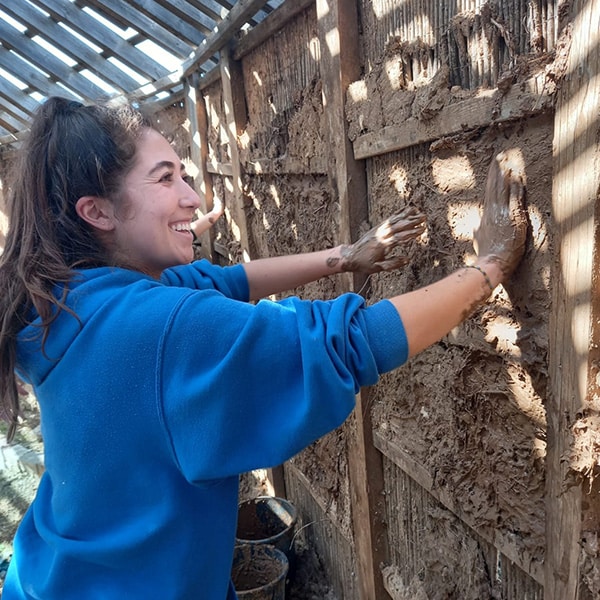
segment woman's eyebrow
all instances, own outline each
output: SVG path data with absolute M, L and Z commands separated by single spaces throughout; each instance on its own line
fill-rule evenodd
M 148 173 L 148 175 L 153 175 L 158 171 L 164 168 L 175 169 L 176 164 L 171 161 L 164 160 L 157 163 L 154 166 Z M 185 172 L 185 167 L 183 163 L 180 163 L 180 172 Z

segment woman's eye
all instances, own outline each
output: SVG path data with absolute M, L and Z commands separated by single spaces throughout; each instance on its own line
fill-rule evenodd
M 190 175 L 186 175 L 182 176 L 183 181 L 191 187 L 193 187 L 194 183 L 194 178 Z
M 162 182 L 171 182 L 173 179 L 173 174 L 169 172 L 170 173 L 166 173 L 160 177 L 159 181 Z

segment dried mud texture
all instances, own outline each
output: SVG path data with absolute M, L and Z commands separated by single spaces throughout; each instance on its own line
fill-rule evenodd
M 550 219 L 552 116 L 544 116 L 498 130 L 493 128 L 455 140 L 453 146 L 432 151 L 430 145 L 372 161 L 373 207 L 375 214 L 389 214 L 410 201 L 428 216 L 428 230 L 413 254 L 412 261 L 401 275 L 383 274 L 373 281 L 373 298 L 383 297 L 425 285 L 437 280 L 473 258 L 472 231 L 478 222 L 489 164 L 496 153 L 516 147 L 522 152 L 528 181 L 527 204 L 529 227 L 525 258 L 507 285 L 498 287 L 489 302 L 437 344 L 410 360 L 406 366 L 385 376 L 374 391 L 373 417 L 376 428 L 431 474 L 435 487 L 449 493 L 480 531 L 493 537 L 495 530 L 515 539 L 517 551 L 539 563 L 543 560 L 544 522 L 545 399 L 547 379 L 548 317 L 550 306 L 551 223 Z
M 393 38 L 388 44 L 382 57 L 363 79 L 350 84 L 346 98 L 346 114 L 349 125 L 348 136 L 353 141 L 368 133 L 378 132 L 384 127 L 401 126 L 414 122 L 435 124 L 435 119 L 445 107 L 476 97 L 482 93 L 482 87 L 470 90 L 465 86 L 453 85 L 450 66 L 443 64 L 431 77 L 427 62 L 430 50 L 423 42 L 405 42 Z M 556 90 L 564 73 L 564 58 L 568 51 L 568 39 L 561 39 L 556 54 L 541 54 L 535 57 L 516 56 L 510 66 L 506 66 L 499 75 L 493 93 L 499 111 L 503 97 L 512 86 L 536 78 L 545 96 L 551 96 Z M 525 112 L 527 106 L 535 102 L 524 86 L 520 103 Z M 462 128 L 468 129 L 469 124 L 467 119 Z M 540 95 L 538 103 L 544 102 Z
M 155 126 L 170 143 L 181 160 L 184 161 L 190 158 L 190 124 L 186 116 L 184 106 L 177 104 L 160 111 L 154 118 L 155 122 Z
M 271 176 L 256 176 L 249 178 L 247 193 L 253 204 L 246 211 L 249 234 L 257 256 L 261 257 L 306 252 L 335 246 L 339 219 L 338 215 L 339 205 L 332 199 L 327 179 L 322 176 L 278 176 L 276 185 Z M 346 443 L 343 428 L 320 439 L 293 459 L 294 464 L 309 480 L 314 492 L 328 508 L 328 514 L 347 534 L 351 535 Z M 339 277 L 329 277 L 290 292 L 304 299 L 325 299 L 334 297 L 341 292 Z
M 264 170 L 266 165 L 270 172 L 284 172 L 291 167 L 296 171 L 301 171 L 306 173 L 323 171 L 323 160 L 328 154 L 327 143 L 323 136 L 325 129 L 323 104 L 322 99 L 321 80 L 315 76 L 308 85 L 294 94 L 292 106 L 284 111 L 270 115 L 271 119 L 268 123 L 262 122 L 250 122 L 241 138 L 240 151 L 241 160 L 251 172 Z

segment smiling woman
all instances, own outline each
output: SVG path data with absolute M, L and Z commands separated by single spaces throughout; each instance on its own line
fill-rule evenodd
M 353 410 L 357 392 L 447 333 L 490 295 L 493 288 L 511 273 L 522 256 L 526 229 L 523 209 L 524 175 L 517 160 L 501 155 L 491 165 L 482 224 L 475 238 L 481 254 L 474 268 L 462 267 L 444 279 L 425 288 L 367 304 L 359 294 L 345 294 L 330 300 L 305 301 L 293 295 L 277 302 L 261 299 L 346 270 L 369 274 L 401 268 L 408 263 L 407 247 L 424 233 L 424 216 L 409 206 L 353 243 L 299 255 L 267 258 L 222 268 L 205 260 L 193 261 L 191 224 L 200 202 L 170 144 L 134 109 L 83 105 L 51 97 L 36 115 L 11 189 L 9 228 L 0 266 L 0 396 L 11 439 L 19 420 L 18 378 L 31 385 L 41 408 L 46 466 L 35 498 L 17 530 L 3 594 L 4 600 L 104 598 L 185 598 L 236 599 L 231 573 L 236 531 L 240 474 L 281 464 L 341 424 Z
M 128 263 L 143 272 L 158 278 L 165 269 L 176 265 L 189 263 L 193 258 L 191 224 L 200 202 L 198 195 L 186 180 L 185 169 L 171 146 L 161 134 L 150 128 L 143 128 L 136 142 L 136 157 L 132 167 L 124 178 L 121 191 L 123 204 L 118 206 L 105 197 L 88 195 L 79 198 L 76 203 L 77 214 L 101 236 L 109 242 L 117 263 Z

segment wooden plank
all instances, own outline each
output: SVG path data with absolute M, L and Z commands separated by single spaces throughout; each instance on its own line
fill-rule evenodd
M 239 28 L 255 14 L 266 4 L 267 0 L 238 0 L 225 18 L 220 21 L 212 34 L 206 37 L 189 59 L 185 61 L 182 68 L 184 75 L 188 74 L 218 51 L 222 50 L 224 46 L 228 44 Z
M 600 268 L 598 237 L 598 191 L 600 187 L 600 126 L 598 109 L 600 102 L 600 2 L 577 0 L 571 6 L 572 39 L 567 64 L 566 76 L 561 83 L 557 97 L 553 146 L 554 160 L 552 193 L 554 241 L 557 257 L 552 263 L 552 310 L 549 320 L 549 382 L 546 408 L 548 421 L 548 442 L 546 486 L 546 567 L 545 600 L 572 600 L 591 597 L 581 573 L 582 545 L 582 521 L 587 514 L 600 513 L 600 502 L 587 483 L 569 487 L 565 485 L 570 472 L 571 429 L 581 414 L 597 414 L 599 408 L 594 406 L 594 398 L 598 393 L 598 378 L 590 370 L 598 359 L 600 309 L 598 291 L 598 275 Z
M 233 206 L 225 207 L 229 217 L 229 223 L 236 239 L 240 244 L 242 259 L 245 263 L 251 259 L 247 226 L 245 211 L 242 178 L 242 167 L 240 161 L 238 145 L 238 135 L 246 124 L 245 106 L 241 105 L 245 98 L 243 78 L 240 65 L 231 58 L 229 47 L 221 49 L 220 60 L 224 110 L 229 146 L 229 154 L 232 170 Z
M 355 562 L 353 550 L 353 540 L 348 535 L 349 531 L 344 531 L 335 520 L 330 517 L 331 509 L 323 499 L 316 496 L 314 492 L 314 487 L 292 462 L 286 462 L 285 467 L 286 487 L 289 497 L 296 507 L 299 515 L 299 526 L 294 534 L 315 552 L 327 576 L 327 581 L 331 586 L 335 596 L 341 600 L 358 600 L 357 577 L 354 568 Z M 374 598 L 370 600 L 383 600 L 383 598 Z
M 393 420 L 386 424 L 389 431 L 383 432 L 375 430 L 373 434 L 374 445 L 388 458 L 437 500 L 466 524 L 478 535 L 493 545 L 508 558 L 539 583 L 544 585 L 544 565 L 534 559 L 529 553 L 519 546 L 514 537 L 495 530 L 493 534 L 491 529 L 485 530 L 478 526 L 472 516 L 464 512 L 458 502 L 444 488 L 436 487 L 432 476 L 429 471 L 416 461 L 393 440 L 397 435 Z
M 206 161 L 208 154 L 208 143 L 206 135 L 206 113 L 202 95 L 198 92 L 194 77 L 187 79 L 184 88 L 184 99 L 187 117 L 190 123 L 190 136 L 191 158 L 193 164 L 198 170 L 198 174 L 194 174 L 194 184 L 201 201 L 200 209 L 204 215 L 212 208 L 213 200 L 213 188 L 212 177 L 206 167 Z M 202 257 L 212 261 L 212 237 L 210 228 L 198 236 L 201 243 L 200 249 Z
M 217 174 L 222 176 L 233 177 L 233 168 L 231 163 L 226 163 L 216 162 L 212 161 L 207 163 L 206 166 L 209 173 Z
M 238 60 L 249 53 L 284 27 L 287 22 L 310 6 L 314 4 L 315 0 L 287 0 L 271 13 L 268 17 L 253 28 L 235 44 L 233 52 L 234 59 Z
M 43 96 L 58 95 L 73 99 L 80 99 L 76 94 L 63 87 L 59 86 L 53 81 L 44 76 L 34 67 L 24 59 L 0 46 L 0 66 L 17 78 L 29 84 L 31 88 L 42 93 Z M 36 105 L 38 103 L 30 97 L 30 99 Z
M 345 97 L 349 84 L 360 77 L 359 39 L 357 4 L 352 0 L 316 0 L 317 27 L 321 50 L 320 66 L 327 130 L 323 136 L 330 141 L 331 152 L 328 157 L 328 174 L 333 192 L 340 204 L 340 227 L 338 243 L 350 243 L 358 236 L 361 225 L 368 217 L 366 173 L 364 163 L 356 160 L 348 136 L 348 125 L 345 114 Z M 358 574 L 358 593 L 361 600 L 383 599 L 387 597 L 379 567 L 388 557 L 387 538 L 382 520 L 384 515 L 383 470 L 381 456 L 372 443 L 372 428 L 368 389 L 364 389 L 357 396 L 352 425 L 354 434 L 348 436 L 348 461 L 353 524 Z M 361 290 L 365 278 L 355 277 L 351 280 L 345 279 L 348 289 Z
M 50 14 L 58 21 L 64 21 L 73 29 L 126 64 L 135 71 L 145 75 L 151 79 L 162 78 L 167 73 L 167 69 L 112 31 L 107 27 L 103 26 L 93 17 L 71 2 L 62 2 L 58 0 L 29 0 Z
M 201 90 L 205 89 L 216 82 L 216 81 L 220 80 L 221 75 L 220 71 L 220 67 L 221 66 L 217 65 L 209 71 L 203 74 L 202 75 L 199 84 Z
M 130 0 L 154 18 L 175 35 L 180 34 L 190 43 L 196 46 L 200 43 L 205 36 L 211 32 L 214 26 L 214 19 L 209 19 L 199 10 L 188 2 L 167 2 L 164 0 Z
M 202 37 L 199 30 L 206 34 L 211 30 L 198 23 L 191 25 L 167 10 L 158 3 L 151 0 L 130 0 L 126 2 L 119 0 L 86 0 L 87 5 L 98 10 L 99 13 L 117 19 L 122 24 L 124 29 L 131 27 L 170 52 L 180 58 L 187 57 Z M 139 9 L 144 10 L 153 17 L 150 17 Z M 132 2 L 140 8 L 135 7 Z M 185 37 L 189 42 L 184 41 Z
M 0 77 L 0 96 L 4 97 L 8 102 L 21 108 L 25 113 L 29 113 L 29 115 L 36 111 L 40 104 L 30 96 L 19 89 L 8 80 Z
M 137 87 L 138 83 L 126 73 L 115 65 L 107 60 L 82 41 L 48 17 L 46 17 L 26 4 L 15 2 L 11 0 L 0 0 L 0 6 L 5 12 L 28 26 L 32 30 L 37 31 L 44 38 L 50 41 L 55 46 L 69 55 L 76 58 L 78 62 L 89 67 L 92 72 L 109 82 L 115 89 L 121 91 Z M 48 83 L 47 79 L 40 77 Z
M 45 72 L 51 75 L 79 94 L 89 98 L 98 98 L 105 95 L 104 91 L 61 60 L 49 53 L 38 44 L 12 27 L 5 20 L 0 20 L 0 36 L 3 46 L 11 48 Z
M 20 130 L 23 126 L 23 122 L 16 119 L 6 111 L 2 111 L 0 114 L 0 125 L 7 130 L 15 132 Z
M 151 87 L 151 92 L 147 91 L 148 86 L 144 86 L 127 94 L 129 99 L 142 99 L 173 86 L 173 81 L 177 81 L 183 77 L 192 73 L 202 64 L 212 59 L 214 54 L 220 51 L 229 43 L 240 27 L 262 8 L 268 0 L 238 0 L 226 17 L 222 19 L 211 34 L 205 38 L 195 51 L 182 65 L 178 70 L 154 81 Z
M 548 109 L 553 101 L 553 97 L 545 92 L 542 82 L 536 77 L 522 84 L 516 84 L 505 94 L 497 90 L 482 90 L 477 96 L 444 107 L 439 114 L 428 120 L 423 120 L 412 117 L 408 119 L 400 126 L 390 126 L 376 132 L 371 132 L 358 137 L 354 143 L 354 154 L 357 159 L 363 159 L 406 148 L 422 143 L 428 142 L 459 133 L 488 126 L 492 123 L 518 119 L 534 115 Z

